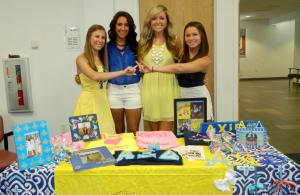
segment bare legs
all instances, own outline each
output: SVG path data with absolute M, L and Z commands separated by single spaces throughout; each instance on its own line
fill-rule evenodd
M 141 109 L 111 109 L 113 118 L 114 120 L 116 131 L 119 135 L 119 133 L 124 133 L 125 131 L 125 127 L 124 118 L 126 115 L 127 132 L 132 132 L 135 134 L 139 129 L 139 124 L 141 117 Z M 173 121 L 161 121 L 155 122 L 149 121 L 145 121 L 148 125 L 148 129 L 146 126 L 145 130 L 152 131 L 157 131 L 162 130 L 173 131 Z
M 124 115 L 125 117 L 126 115 L 126 121 L 128 132 L 133 132 L 135 135 L 135 132 L 139 130 L 139 124 L 141 116 L 141 110 L 140 108 L 136 109 L 125 109 L 121 108 L 123 109 L 111 109 L 112 114 L 115 125 L 116 131 L 118 133 L 124 133 L 125 131 Z
M 171 121 L 159 121 L 157 122 L 147 121 L 149 125 L 150 129 L 148 130 L 152 131 L 167 130 L 168 130 L 172 131 L 173 127 L 173 122 Z
M 116 133 L 123 133 L 125 132 L 124 117 L 124 109 L 111 109 L 112 114 L 115 125 L 116 131 Z
M 133 132 L 135 134 L 139 129 L 139 124 L 141 117 L 141 109 L 127 109 L 125 110 L 126 120 L 127 128 L 128 132 Z

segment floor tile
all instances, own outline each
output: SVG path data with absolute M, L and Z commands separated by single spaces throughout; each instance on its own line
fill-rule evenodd
M 240 97 L 239 112 L 240 120 L 260 120 L 265 128 L 266 127 L 268 134 L 270 143 L 279 150 L 285 153 L 300 153 L 300 87 L 292 86 L 289 88 L 287 79 L 275 79 L 273 80 L 241 80 L 239 86 L 239 99 Z

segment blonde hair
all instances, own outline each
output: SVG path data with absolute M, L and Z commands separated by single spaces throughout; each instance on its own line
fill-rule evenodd
M 87 33 L 86 35 L 86 39 L 84 49 L 84 55 L 87 59 L 88 60 L 88 64 L 93 70 L 97 71 L 97 68 L 95 64 L 92 47 L 90 42 L 93 31 L 94 32 L 98 30 L 100 30 L 104 31 L 105 35 L 105 43 L 104 47 L 100 50 L 98 54 L 100 59 L 103 64 L 103 68 L 106 69 L 107 69 L 107 45 L 106 47 L 107 38 L 105 28 L 101 25 L 94 24 L 89 28 Z
M 152 7 L 148 12 L 145 20 L 143 25 L 143 29 L 140 38 L 139 44 L 138 59 L 142 60 L 151 48 L 152 46 L 153 40 L 155 35 L 153 30 L 151 27 L 151 21 L 155 16 L 157 14 L 161 12 L 164 12 L 166 16 L 167 20 L 167 26 L 164 30 L 164 34 L 166 41 L 166 45 L 168 49 L 174 56 L 175 58 L 178 53 L 178 49 L 176 45 L 176 37 L 174 33 L 173 35 L 172 29 L 173 25 L 170 19 L 169 12 L 168 14 L 168 9 L 163 5 L 157 5 L 153 7 Z

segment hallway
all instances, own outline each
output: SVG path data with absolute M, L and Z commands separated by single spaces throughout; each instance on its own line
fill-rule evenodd
M 265 128 L 267 129 L 267 133 L 269 137 L 269 143 L 275 147 L 280 151 L 284 153 L 299 153 L 297 157 L 300 157 L 300 85 L 298 88 L 294 85 L 289 88 L 287 79 L 276 79 L 272 80 L 240 80 L 239 87 L 240 102 L 239 106 L 240 116 L 240 120 L 260 120 Z

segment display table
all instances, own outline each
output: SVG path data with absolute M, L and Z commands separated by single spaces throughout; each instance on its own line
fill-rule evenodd
M 147 165 L 115 166 L 113 165 L 86 170 L 77 172 L 73 172 L 72 165 L 62 162 L 54 169 L 55 179 L 55 194 L 59 195 L 76 194 L 149 194 L 190 194 L 188 195 L 195 194 L 231 194 L 231 192 L 220 192 L 214 185 L 214 180 L 219 179 L 223 179 L 227 168 L 226 164 L 218 163 L 212 167 L 205 166 L 205 161 L 188 161 L 183 158 L 183 165 Z M 212 157 L 207 146 L 205 147 L 205 157 Z
M 0 194 L 55 194 L 66 194 L 186 194 L 208 194 L 212 195 L 219 194 L 231 194 L 231 192 L 222 192 L 216 189 L 213 183 L 215 179 L 224 179 L 224 174 L 227 169 L 226 165 L 219 163 L 212 167 L 207 167 L 204 161 L 198 161 L 190 162 L 183 158 L 185 164 L 181 166 L 173 165 L 160 165 L 130 166 L 118 167 L 114 165 L 77 172 L 73 172 L 71 164 L 62 162 L 55 168 L 56 164 L 52 163 L 21 171 L 17 168 L 17 163 L 12 164 L 0 173 Z M 235 167 L 237 182 L 234 188 L 233 195 L 246 194 L 249 187 L 257 181 L 266 185 L 266 189 L 258 190 L 256 194 L 274 194 L 275 186 L 274 181 L 282 179 L 296 183 L 295 194 L 300 194 L 300 165 L 295 163 L 273 148 L 271 154 L 277 154 L 283 156 L 288 162 L 281 166 L 283 174 L 280 176 L 279 166 L 270 165 L 258 166 L 256 170 L 250 167 Z M 280 194 L 291 194 L 291 188 L 286 185 L 282 185 L 282 190 Z M 207 147 L 205 147 L 205 158 L 211 158 L 212 156 L 209 152 Z M 257 179 L 254 178 L 257 174 Z

